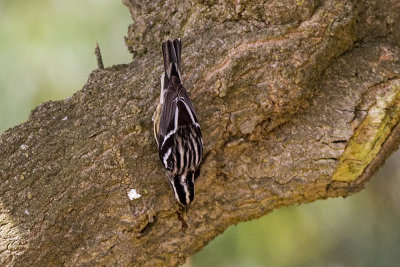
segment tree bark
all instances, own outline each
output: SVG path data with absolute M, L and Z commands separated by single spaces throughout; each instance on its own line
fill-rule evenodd
M 33 110 L 27 122 L 6 131 L 0 139 L 0 265 L 31 266 L 98 266 L 149 266 L 182 264 L 188 256 L 199 250 L 230 225 L 260 217 L 276 208 L 330 197 L 345 196 L 360 191 L 372 174 L 399 145 L 400 89 L 400 1 L 386 0 L 376 3 L 372 1 L 307 0 L 261 1 L 147 1 L 124 0 L 132 15 L 133 23 L 129 28 L 125 43 L 134 56 L 132 63 L 93 71 L 83 89 L 64 100 L 44 103 Z M 158 101 L 162 63 L 159 43 L 167 37 L 181 36 L 183 43 L 183 79 L 196 108 L 203 133 L 206 153 L 201 176 L 196 185 L 196 198 L 186 213 L 181 211 L 168 184 L 153 138 L 151 118 Z M 141 197 L 129 199 L 128 192 L 134 188 Z

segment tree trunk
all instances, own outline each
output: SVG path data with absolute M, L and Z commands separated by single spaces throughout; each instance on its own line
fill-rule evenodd
M 400 1 L 393 0 L 375 1 L 304 0 L 236 1 L 146 1 L 124 0 L 132 15 L 133 23 L 129 28 L 126 44 L 134 56 L 132 63 L 93 71 L 83 89 L 65 100 L 44 103 L 33 110 L 27 122 L 6 131 L 0 139 L 0 265 L 31 266 L 80 266 L 105 265 L 110 266 L 175 265 L 183 263 L 188 256 L 199 250 L 230 225 L 260 217 L 279 207 L 308 202 L 327 197 L 347 196 L 360 190 L 371 175 L 398 146 L 400 133 L 400 52 Z M 183 38 L 183 79 L 196 108 L 203 133 L 206 154 L 201 175 L 196 185 L 196 197 L 187 212 L 182 212 L 167 181 L 152 135 L 152 115 L 158 102 L 162 64 L 160 44 L 167 36 Z M 133 188 L 139 195 L 128 197 Z

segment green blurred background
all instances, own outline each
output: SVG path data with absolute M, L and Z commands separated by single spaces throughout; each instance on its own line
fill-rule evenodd
M 366 190 L 346 199 L 330 199 L 296 207 L 282 208 L 260 219 L 230 227 L 224 234 L 219 236 L 201 251 L 189 259 L 187 266 L 400 266 L 400 163 L 400 151 L 391 156 L 385 165 L 367 186 Z M 131 58 L 125 47 L 123 37 L 131 20 L 128 10 L 120 1 L 102 0 L 82 0 L 78 1 L 46 0 L 27 1 L 17 0 L 0 0 L 0 133 L 26 120 L 31 110 L 43 101 L 64 99 L 84 86 L 90 72 L 98 67 L 93 53 L 96 41 L 100 44 L 105 66 L 130 62 Z

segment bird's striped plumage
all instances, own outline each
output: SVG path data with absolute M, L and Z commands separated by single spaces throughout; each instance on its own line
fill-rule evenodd
M 162 43 L 162 48 L 164 63 L 164 72 L 161 78 L 161 91 L 160 102 L 156 110 L 154 117 L 154 133 L 159 150 L 159 157 L 167 171 L 169 181 L 174 191 L 175 197 L 182 205 L 186 206 L 193 201 L 194 195 L 194 183 L 199 174 L 199 167 L 203 150 L 203 144 L 200 126 L 191 101 L 182 83 L 180 71 L 181 53 L 181 43 L 180 39 L 171 40 Z

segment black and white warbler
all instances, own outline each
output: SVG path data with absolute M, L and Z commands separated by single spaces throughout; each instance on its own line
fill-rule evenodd
M 154 125 L 154 134 L 159 150 L 159 157 L 164 166 L 167 171 L 167 177 L 173 189 L 175 196 L 179 203 L 186 207 L 193 201 L 195 192 L 194 184 L 200 173 L 199 167 L 203 150 L 203 142 L 199 123 L 191 101 L 182 83 L 180 71 L 181 69 L 181 52 L 182 44 L 180 39 L 174 39 L 173 41 L 169 40 L 162 43 L 162 51 L 164 63 L 164 71 L 161 77 L 161 89 L 160 102 L 158 105 L 153 117 Z

